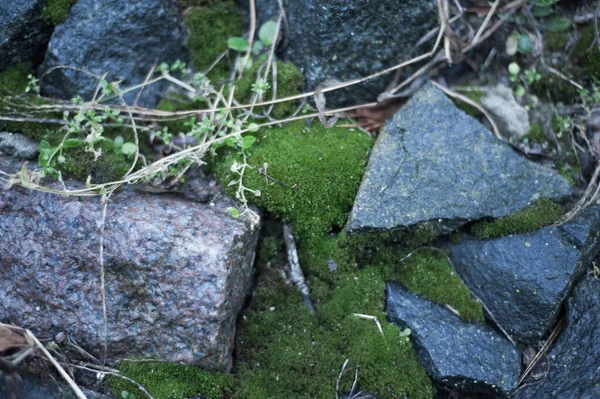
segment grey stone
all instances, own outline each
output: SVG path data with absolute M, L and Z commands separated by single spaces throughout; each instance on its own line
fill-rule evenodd
M 543 228 L 533 233 L 514 235 L 483 241 L 479 241 L 471 237 L 466 238 L 459 244 L 450 246 L 450 256 L 456 270 L 470 290 L 484 303 L 496 322 L 516 340 L 529 344 L 537 344 L 553 326 L 560 311 L 562 303 L 567 297 L 573 285 L 586 271 L 600 251 L 600 207 L 588 209 L 575 220 L 560 227 L 551 226 Z
M 37 158 L 39 151 L 39 144 L 36 142 L 21 134 L 5 132 L 0 132 L 0 155 L 3 154 L 26 160 L 31 160 Z
M 487 326 L 468 323 L 442 306 L 411 294 L 398 283 L 388 283 L 386 287 L 386 306 L 388 319 L 402 328 L 408 327 L 411 331 L 412 342 L 422 364 L 435 381 L 465 391 L 484 393 L 496 397 L 506 397 L 509 392 L 516 388 L 520 371 L 520 357 L 516 348 L 505 338 Z
M 231 199 L 214 200 L 209 204 L 199 204 L 176 195 L 143 193 L 130 189 L 126 189 L 113 195 L 107 211 L 104 238 L 105 285 L 108 326 L 108 360 L 110 364 L 123 357 L 146 356 L 197 365 L 207 369 L 224 371 L 231 369 L 236 320 L 251 286 L 251 272 L 259 229 L 240 219 L 233 219 L 225 209 L 233 204 Z M 51 338 L 63 331 L 96 357 L 101 357 L 104 338 L 99 262 L 101 206 L 98 198 L 75 198 L 59 196 L 14 187 L 0 194 L 0 320 L 31 329 L 39 338 Z M 5 160 L 0 159 L 0 170 L 7 170 Z
M 489 112 L 501 131 L 505 137 L 511 137 L 519 139 L 526 135 L 530 130 L 529 116 L 527 110 L 516 101 L 510 88 L 500 84 L 493 87 L 482 88 L 487 94 L 481 98 L 481 105 Z
M 52 26 L 43 19 L 43 10 L 47 4 L 47 0 L 0 0 L 0 71 L 18 63 L 27 62 L 38 64 L 42 61 L 45 48 L 50 38 L 52 31 Z
M 287 20 L 284 56 L 301 68 L 306 78 L 308 89 L 314 89 L 328 81 L 336 80 L 340 82 L 367 76 L 398 64 L 408 59 L 413 46 L 427 32 L 437 26 L 437 15 L 435 2 L 418 0 L 405 0 L 401 2 L 390 0 L 309 0 L 305 1 L 283 0 Z M 393 77 L 393 73 L 341 90 L 337 90 L 327 97 L 328 104 L 356 104 L 374 100 L 382 92 Z M 257 15 L 261 23 L 269 19 L 276 21 L 279 13 L 278 0 L 256 0 Z M 240 0 L 239 4 L 247 6 L 248 1 Z
M 110 82 L 119 81 L 122 89 L 143 82 L 154 63 L 166 62 L 170 64 L 177 59 L 185 60 L 184 35 L 180 29 L 176 16 L 162 0 L 79 0 L 71 9 L 67 20 L 57 27 L 50 41 L 47 53 L 41 68 L 42 75 L 52 68 L 61 65 L 70 66 L 85 70 L 99 76 L 107 73 L 106 80 Z M 42 95 L 67 99 L 80 95 L 84 100 L 91 100 L 98 83 L 97 79 L 74 69 L 60 68 L 52 71 L 41 80 Z M 167 86 L 163 81 L 146 88 L 139 102 L 141 106 L 152 107 L 156 106 Z M 136 90 L 125 95 L 126 102 L 132 104 L 139 91 Z
M 514 399 L 525 399 L 549 398 L 558 399 L 595 399 L 600 397 L 600 342 L 598 338 L 600 334 L 600 281 L 591 276 L 587 276 L 573 291 L 572 295 L 566 303 L 566 323 L 561 334 L 549 352 L 549 369 L 544 379 L 531 384 L 527 380 L 523 388 L 518 391 Z
M 347 226 L 348 232 L 396 230 L 427 222 L 434 224 L 438 232 L 449 231 L 466 222 L 486 217 L 499 217 L 508 215 L 527 206 L 533 201 L 540 198 L 562 199 L 572 192 L 569 183 L 555 171 L 522 158 L 507 145 L 499 141 L 477 121 L 456 107 L 440 90 L 429 84 L 413 96 L 383 129 L 375 144 Z

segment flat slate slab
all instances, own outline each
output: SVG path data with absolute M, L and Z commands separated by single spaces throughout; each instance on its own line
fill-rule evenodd
M 495 218 L 512 214 L 540 198 L 559 199 L 567 196 L 572 192 L 569 183 L 555 171 L 522 158 L 507 145 L 498 140 L 476 120 L 457 108 L 438 88 L 428 84 L 417 92 L 383 129 L 374 147 L 348 222 L 347 229 L 350 233 L 364 231 L 386 231 L 406 228 L 424 222 L 434 223 L 438 231 L 451 230 L 468 221 L 489 217 Z
M 496 322 L 516 340 L 528 344 L 536 344 L 553 326 L 560 311 L 563 301 L 568 297 L 573 285 L 586 271 L 600 251 L 600 207 L 588 208 L 574 220 L 562 226 L 548 226 L 533 233 L 513 235 L 482 241 L 469 236 L 458 244 L 450 246 L 450 257 L 456 270 L 470 290 L 484 303 Z
M 523 388 L 518 391 L 514 399 L 535 399 L 542 398 L 565 399 L 593 399 L 600 398 L 600 283 L 594 276 L 587 276 L 573 291 L 572 295 L 566 303 L 566 323 L 561 334 L 549 352 L 549 366 L 547 375 L 542 380 L 536 381 L 526 380 Z
M 386 306 L 388 319 L 403 328 L 408 326 L 417 353 L 422 364 L 436 382 L 455 387 L 460 390 L 490 394 L 493 397 L 506 397 L 510 391 L 516 388 L 520 370 L 520 356 L 518 350 L 505 338 L 489 327 L 483 325 L 468 323 L 442 306 L 411 294 L 399 284 L 391 282 L 386 285 Z

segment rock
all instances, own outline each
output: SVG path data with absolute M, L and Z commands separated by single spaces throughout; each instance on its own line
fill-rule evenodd
M 600 345 L 598 339 L 600 332 L 600 282 L 592 276 L 587 276 L 579 283 L 566 303 L 566 324 L 549 353 L 549 366 L 548 371 L 544 379 L 531 384 L 526 381 L 523 388 L 518 391 L 514 399 L 535 399 L 540 398 L 569 399 L 574 398 L 591 399 L 600 397 L 600 371 L 598 367 L 600 363 Z
M 48 0 L 0 0 L 0 71 L 18 63 L 31 62 L 38 64 L 42 61 L 45 48 L 50 38 L 52 31 L 52 26 L 43 19 L 43 10 Z
M 529 344 L 537 344 L 553 326 L 560 311 L 562 303 L 567 297 L 573 285 L 586 271 L 600 251 L 600 207 L 588 209 L 575 220 L 560 227 L 551 226 L 543 228 L 533 233 L 514 235 L 483 241 L 479 241 L 473 238 L 466 238 L 458 244 L 450 246 L 450 257 L 457 271 L 470 290 L 484 303 L 496 322 L 516 340 Z
M 36 142 L 21 134 L 5 132 L 0 132 L 0 155 L 7 155 L 26 160 L 32 160 L 38 157 L 39 150 L 39 146 Z
M 415 349 L 422 364 L 435 381 L 465 391 L 483 393 L 494 396 L 507 397 L 508 392 L 516 388 L 520 370 L 519 352 L 509 341 L 487 326 L 468 323 L 442 306 L 411 294 L 397 283 L 388 283 L 386 287 L 386 306 L 388 319 L 402 328 L 409 327 Z
M 76 67 L 100 76 L 107 72 L 106 80 L 110 82 L 121 81 L 120 89 L 144 82 L 153 64 L 165 62 L 171 64 L 177 59 L 185 60 L 184 36 L 179 27 L 176 16 L 162 0 L 79 0 L 71 9 L 67 20 L 57 27 L 50 41 L 47 53 L 41 68 L 41 76 L 52 68 L 61 65 Z M 52 71 L 41 80 L 42 95 L 68 99 L 79 95 L 85 100 L 91 100 L 98 84 L 97 79 L 74 69 L 61 68 Z M 156 106 L 168 83 L 161 82 L 147 87 L 140 99 L 139 105 L 150 107 Z M 125 95 L 125 100 L 131 105 L 139 91 L 135 90 Z
M 520 139 L 530 132 L 530 126 L 528 112 L 516 101 L 510 88 L 498 83 L 495 87 L 489 87 L 485 88 L 486 95 L 481 98 L 481 104 L 491 115 L 504 137 L 511 137 L 515 139 Z
M 336 80 L 340 82 L 367 76 L 393 66 L 409 58 L 412 48 L 420 38 L 430 30 L 437 26 L 437 13 L 434 1 L 407 0 L 400 2 L 389 0 L 357 0 L 353 1 L 333 0 L 283 1 L 287 17 L 285 57 L 300 67 L 306 78 L 308 89 L 314 89 L 328 81 Z M 329 104 L 358 104 L 374 100 L 384 90 L 393 77 L 393 73 L 359 84 L 327 96 Z M 279 13 L 278 0 L 259 0 L 255 3 L 260 24 L 269 19 L 276 21 Z M 243 5 L 247 5 L 248 1 L 238 1 Z
M 365 231 L 384 231 L 400 229 L 427 222 L 435 225 L 438 232 L 447 232 L 466 222 L 486 217 L 506 216 L 526 207 L 530 202 L 540 198 L 558 199 L 568 196 L 571 191 L 569 183 L 555 171 L 526 160 L 518 155 L 508 146 L 500 142 L 476 120 L 457 108 L 440 90 L 429 84 L 411 98 L 384 128 L 375 144 L 346 229 L 351 233 Z
M 201 366 L 206 369 L 223 371 L 231 369 L 236 319 L 251 286 L 251 273 L 258 232 L 242 220 L 232 218 L 225 208 L 232 205 L 232 199 L 214 200 L 210 205 L 189 201 L 177 195 L 142 193 L 129 188 L 113 195 L 107 211 L 104 238 L 104 252 L 109 364 L 125 356 L 146 356 Z M 90 353 L 101 358 L 104 336 L 99 262 L 101 206 L 98 198 L 69 198 L 14 187 L 0 193 L 0 299 L 0 319 L 31 329 L 39 338 L 48 338 L 64 332 Z M 0 170 L 7 170 L 1 161 Z

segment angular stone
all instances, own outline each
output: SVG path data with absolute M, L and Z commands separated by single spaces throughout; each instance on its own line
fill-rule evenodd
M 421 362 L 434 380 L 445 385 L 449 385 L 463 391 L 484 393 L 494 396 L 507 397 L 508 392 L 516 388 L 520 370 L 520 357 L 516 348 L 505 338 L 487 326 L 468 323 L 442 306 L 411 294 L 398 283 L 388 283 L 386 287 L 386 306 L 388 319 L 402 328 L 407 327 L 411 330 L 412 341 Z
M 547 375 L 541 381 L 526 381 L 524 387 L 517 392 L 514 399 L 533 399 L 542 398 L 565 399 L 594 399 L 600 397 L 600 325 L 600 282 L 592 276 L 587 276 L 573 291 L 572 295 L 566 303 L 566 323 L 561 334 L 549 352 L 549 367 Z
M 42 75 L 57 66 L 70 66 L 85 70 L 99 76 L 107 72 L 106 81 L 121 81 L 120 89 L 144 82 L 148 73 L 153 65 L 164 62 L 171 64 L 178 59 L 185 61 L 184 35 L 180 29 L 176 16 L 162 0 L 80 0 L 72 6 L 66 21 L 57 27 L 50 41 L 41 71 Z M 91 99 L 98 85 L 98 80 L 89 75 L 70 68 L 60 68 L 52 71 L 41 80 L 42 95 L 68 99 L 79 95 L 86 101 Z M 156 106 L 162 93 L 166 89 L 167 83 L 162 82 L 146 87 L 138 105 L 149 107 Z M 139 91 L 135 90 L 123 96 L 128 103 L 132 104 Z
M 496 322 L 517 341 L 529 344 L 536 344 L 553 326 L 560 311 L 562 303 L 568 296 L 573 285 L 586 271 L 600 251 L 600 206 L 586 210 L 574 220 L 560 227 L 551 226 L 543 228 L 533 233 L 514 235 L 481 241 L 468 237 L 458 244 L 450 246 L 450 256 L 455 268 L 471 291 L 484 303 Z
M 43 19 L 43 12 L 48 0 L 0 0 L 0 71 L 18 63 L 31 62 L 37 65 L 42 61 L 45 48 L 50 38 L 52 31 L 52 26 Z
M 529 161 L 519 156 L 508 146 L 500 142 L 476 120 L 457 108 L 440 90 L 429 84 L 413 96 L 385 127 L 376 142 L 351 213 L 347 228 L 350 233 L 364 231 L 383 231 L 407 228 L 414 225 L 427 222 L 434 224 L 438 232 L 449 231 L 466 222 L 486 217 L 499 217 L 508 215 L 525 207 L 538 198 L 558 199 L 568 196 L 571 190 L 568 182 L 555 171 Z
M 7 155 L 26 160 L 31 160 L 36 158 L 39 152 L 39 144 L 36 142 L 21 134 L 5 132 L 0 132 L 0 155 Z
M 283 1 L 287 19 L 285 32 L 286 36 L 284 56 L 301 68 L 306 78 L 308 89 L 314 89 L 323 84 L 336 80 L 340 82 L 365 77 L 400 63 L 422 36 L 437 25 L 437 13 L 435 3 L 421 0 L 404 0 L 400 2 L 389 0 L 323 0 Z M 327 95 L 327 104 L 358 104 L 376 99 L 379 94 L 385 90 L 393 76 L 389 74 Z M 279 14 L 279 0 L 257 0 L 256 9 L 260 24 L 270 19 L 276 21 Z M 247 7 L 248 1 L 238 0 L 241 6 Z
M 104 254 L 109 364 L 125 356 L 146 356 L 197 365 L 207 369 L 224 371 L 231 369 L 236 319 L 251 286 L 251 273 L 258 231 L 246 222 L 232 218 L 226 208 L 232 205 L 232 200 L 214 196 L 212 204 L 196 203 L 171 194 L 156 195 L 125 189 L 113 195 L 107 211 L 104 238 Z M 102 208 L 98 198 L 77 198 L 58 196 L 14 187 L 0 194 L 0 319 L 28 328 L 41 338 L 51 338 L 61 332 L 68 334 L 82 347 L 98 357 L 102 354 L 104 335 L 99 257 Z
M 482 88 L 487 93 L 481 99 L 481 104 L 491 115 L 504 137 L 511 137 L 515 139 L 519 139 L 526 135 L 530 130 L 529 116 L 527 110 L 516 101 L 510 88 L 501 84 L 492 87 Z

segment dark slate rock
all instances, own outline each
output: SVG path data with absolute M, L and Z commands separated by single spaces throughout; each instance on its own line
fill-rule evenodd
M 357 78 L 361 78 L 388 68 L 408 59 L 408 55 L 417 41 L 428 31 L 437 26 L 437 15 L 435 2 L 416 0 L 404 0 L 400 2 L 392 0 L 307 0 L 303 1 L 291 0 L 284 0 L 283 3 L 287 17 L 285 57 L 300 67 L 306 78 L 308 89 L 314 89 L 327 81 L 336 80 L 341 82 Z M 382 92 L 393 77 L 393 73 L 341 90 L 327 96 L 328 104 L 356 104 L 374 100 Z M 261 23 L 269 19 L 276 21 L 279 13 L 278 0 L 256 0 L 257 15 Z M 248 1 L 239 0 L 240 5 L 247 7 Z
M 156 195 L 126 189 L 113 195 L 107 211 L 104 244 L 108 322 L 108 354 L 110 363 L 125 356 L 146 356 L 197 365 L 207 369 L 224 371 L 231 368 L 236 318 L 251 287 L 251 273 L 258 231 L 245 221 L 232 219 L 226 209 L 233 201 L 222 196 L 204 204 L 168 194 Z M 28 328 L 41 338 L 53 337 L 60 332 L 68 334 L 85 349 L 100 357 L 103 343 L 103 324 L 98 257 L 100 244 L 99 224 L 102 208 L 98 198 L 68 198 L 14 187 L 0 193 L 0 319 Z M 6 170 L 1 159 L 0 170 Z
M 50 41 L 47 54 L 41 69 L 42 75 L 52 67 L 63 65 L 80 68 L 100 76 L 107 72 L 107 81 L 123 81 L 120 85 L 121 89 L 143 82 L 154 63 L 166 62 L 170 64 L 177 59 L 185 60 L 184 36 L 180 29 L 176 16 L 162 0 L 79 0 L 71 9 L 67 20 L 57 27 Z M 85 100 L 91 100 L 97 85 L 97 79 L 76 70 L 62 68 L 51 71 L 41 82 L 42 95 L 67 99 L 80 95 Z M 154 107 L 160 99 L 161 94 L 166 88 L 166 83 L 159 83 L 146 88 L 138 105 Z M 130 105 L 137 94 L 138 90 L 125 94 L 125 99 Z
M 384 128 L 375 144 L 347 226 L 349 232 L 392 230 L 404 228 L 426 222 L 433 223 L 439 232 L 451 230 L 467 221 L 488 217 L 499 217 L 508 215 L 528 206 L 532 201 L 542 197 L 556 199 L 568 196 L 571 190 L 568 182 L 554 171 L 529 161 L 519 156 L 508 146 L 500 142 L 476 120 L 457 108 L 440 90 L 429 84 L 411 98 Z
M 600 281 L 589 275 L 574 289 L 572 295 L 566 303 L 566 324 L 561 334 L 549 352 L 549 367 L 547 377 L 530 385 L 528 380 L 515 396 L 515 399 L 533 399 L 542 398 L 565 399 L 600 399 Z
M 573 285 L 585 272 L 600 251 L 600 207 L 588 209 L 575 220 L 561 227 L 549 226 L 532 233 L 509 236 L 483 241 L 468 237 L 458 244 L 450 247 L 450 257 L 458 273 L 473 293 L 485 303 L 494 320 L 516 340 L 529 344 L 536 344 L 553 327 L 563 302 L 567 297 Z
M 43 12 L 48 0 L 0 0 L 0 71 L 18 63 L 24 62 L 41 63 L 45 49 L 52 33 L 52 26 L 43 19 Z
M 39 144 L 36 142 L 21 134 L 5 132 L 0 132 L 0 155 L 7 155 L 26 160 L 32 160 L 38 157 L 39 150 Z
M 434 380 L 445 385 L 449 385 L 464 391 L 478 392 L 500 397 L 506 397 L 508 392 L 516 387 L 520 371 L 520 362 L 518 350 L 505 338 L 487 326 L 467 323 L 444 307 L 409 293 L 399 283 L 388 283 L 386 287 L 386 306 L 388 319 L 402 328 L 409 327 L 414 345 L 421 362 Z

